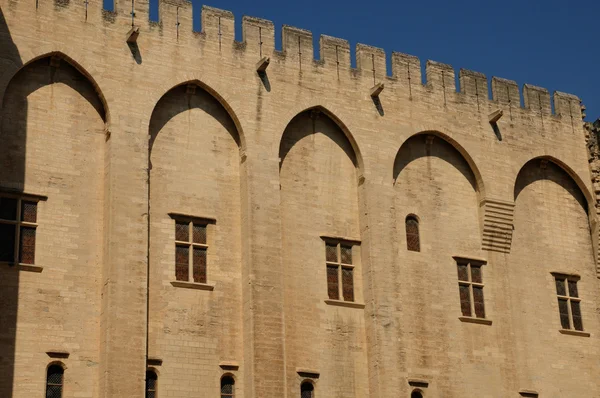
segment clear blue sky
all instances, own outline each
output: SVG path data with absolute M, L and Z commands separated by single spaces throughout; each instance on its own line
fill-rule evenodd
M 423 64 L 426 59 L 452 64 L 455 69 L 465 68 L 485 73 L 488 77 L 495 76 L 516 80 L 519 85 L 528 83 L 547 88 L 551 93 L 556 90 L 578 95 L 587 107 L 587 120 L 594 120 L 600 117 L 600 30 L 600 0 L 561 1 L 557 0 L 506 0 L 501 2 L 488 0 L 430 1 L 332 0 L 206 0 L 212 2 L 193 0 L 196 28 L 200 30 L 199 17 L 202 4 L 232 11 L 236 18 L 236 36 L 241 41 L 241 16 L 248 15 L 273 20 L 276 28 L 276 45 L 280 48 L 280 31 L 283 24 L 311 30 L 315 39 L 315 51 L 318 58 L 318 38 L 321 33 L 349 40 L 353 49 L 358 42 L 384 48 L 389 58 L 393 50 L 418 56 Z

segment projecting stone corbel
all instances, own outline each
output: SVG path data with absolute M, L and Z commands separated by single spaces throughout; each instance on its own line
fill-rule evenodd
M 268 57 L 264 57 L 258 61 L 256 65 L 256 69 L 259 74 L 261 73 L 265 73 L 268 66 L 269 66 L 270 62 L 270 58 Z
M 136 43 L 140 32 L 140 28 L 136 26 L 132 26 L 132 27 L 129 31 L 126 36 L 126 42 L 132 44 Z
M 503 111 L 501 110 L 497 110 L 489 114 L 489 123 L 492 124 L 496 124 L 498 121 L 503 115 Z
M 383 83 L 379 83 L 377 84 L 371 88 L 370 92 L 370 96 L 374 98 L 380 97 L 379 96 L 381 92 L 382 92 L 384 88 L 384 84 Z

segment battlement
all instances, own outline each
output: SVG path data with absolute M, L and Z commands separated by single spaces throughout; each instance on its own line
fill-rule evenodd
M 281 51 L 277 50 L 275 44 L 275 27 L 273 22 L 256 17 L 244 16 L 241 21 L 242 43 L 236 41 L 236 24 L 234 14 L 228 11 L 206 6 L 202 7 L 200 14 L 201 32 L 194 32 L 194 14 L 191 2 L 187 0 L 159 0 L 159 22 L 149 21 L 149 0 L 136 0 L 133 7 L 130 0 L 114 0 L 114 11 L 100 10 L 103 0 L 89 0 L 87 5 L 83 2 L 74 2 L 54 0 L 53 8 L 43 3 L 33 12 L 46 12 L 50 9 L 77 9 L 76 14 L 83 18 L 85 8 L 86 21 L 95 18 L 104 25 L 138 27 L 141 35 L 162 35 L 161 40 L 173 42 L 181 46 L 196 45 L 199 40 L 205 46 L 218 46 L 218 51 L 224 55 L 241 52 L 254 63 L 264 57 L 275 57 L 287 68 L 297 68 L 303 73 L 310 73 L 319 69 L 325 69 L 337 73 L 338 78 L 345 73 L 353 79 L 362 80 L 369 88 L 384 82 L 386 88 L 385 95 L 405 95 L 400 91 L 407 91 L 410 99 L 414 98 L 416 92 L 437 94 L 442 93 L 444 103 L 458 97 L 463 102 L 471 100 L 476 101 L 478 109 L 486 101 L 544 116 L 562 116 L 581 120 L 582 115 L 579 97 L 555 91 L 552 98 L 547 89 L 524 83 L 522 91 L 515 81 L 494 77 L 490 80 L 482 73 L 463 69 L 459 69 L 458 88 L 455 69 L 450 65 L 429 60 L 425 64 L 425 83 L 422 79 L 421 62 L 416 56 L 394 52 L 388 65 L 386 52 L 382 49 L 358 43 L 355 48 L 355 68 L 352 67 L 350 44 L 346 40 L 325 35 L 319 37 L 319 60 L 314 59 L 313 32 L 283 24 L 281 31 Z M 491 83 L 491 99 L 488 87 Z

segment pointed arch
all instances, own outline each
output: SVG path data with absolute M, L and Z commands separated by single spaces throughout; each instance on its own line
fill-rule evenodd
M 203 91 L 220 104 L 230 118 L 235 129 L 229 129 L 232 136 L 240 150 L 240 155 L 243 156 L 246 146 L 245 136 L 239 118 L 228 102 L 215 90 L 211 87 L 198 79 L 194 79 L 179 83 L 168 90 L 161 97 L 153 108 L 150 120 L 150 128 L 149 132 L 150 136 L 149 152 L 151 152 L 156 136 L 167 122 L 175 115 L 185 110 L 172 108 L 170 111 L 170 117 L 154 126 L 152 125 L 152 121 L 155 120 L 156 112 L 159 105 L 167 96 L 177 90 L 185 89 L 187 93 L 195 87 Z
M 342 147 L 352 161 L 355 167 L 357 168 L 359 177 L 360 176 L 364 175 L 364 164 L 362 155 L 359 147 L 354 137 L 344 122 L 327 108 L 321 105 L 315 105 L 307 108 L 297 113 L 290 121 L 287 125 L 288 126 L 296 119 L 302 115 L 310 114 L 312 118 L 323 115 L 333 122 L 343 133 L 349 145 L 347 148 Z M 280 169 L 286 156 L 293 145 L 286 147 L 284 143 L 288 129 L 286 128 L 281 139 L 279 149 Z M 304 136 L 298 138 L 298 140 L 304 137 Z
M 485 197 L 485 185 L 480 171 L 473 159 L 464 147 L 451 137 L 441 132 L 433 130 L 428 130 L 413 135 L 406 139 L 398 151 L 394 161 L 393 170 L 393 184 L 395 185 L 401 172 L 410 162 L 420 156 L 417 155 L 408 156 L 407 150 L 407 143 L 411 140 L 418 138 L 424 138 L 427 142 L 427 136 L 434 138 L 440 139 L 451 146 L 462 158 L 468 166 L 472 175 L 465 175 L 477 192 L 480 199 Z
M 23 65 L 16 69 L 12 75 L 8 80 L 6 86 L 8 88 L 17 75 L 24 72 L 27 68 L 36 63 L 46 59 L 50 62 L 53 58 L 58 59 L 67 63 L 83 76 L 90 84 L 94 89 L 96 95 L 101 104 L 100 110 L 96 107 L 99 114 L 105 123 L 105 124 L 109 125 L 110 119 L 110 111 L 105 97 L 97 82 L 87 70 L 78 62 L 61 51 L 52 51 L 34 57 Z M 0 104 L 0 109 L 4 107 L 4 100 L 7 90 L 4 90 Z M 86 99 L 92 103 L 91 97 Z
M 524 171 L 529 167 L 536 163 L 542 166 L 544 162 L 550 163 L 556 166 L 572 180 L 580 191 L 581 198 L 578 200 L 587 213 L 591 215 L 595 213 L 594 206 L 595 200 L 592 194 L 589 190 L 586 185 L 576 172 L 564 162 L 552 156 L 545 155 L 533 158 L 529 160 L 520 168 L 516 178 L 515 177 L 514 192 L 514 197 L 515 201 L 523 189 L 533 181 L 524 175 Z M 579 196 L 577 192 L 572 192 L 572 189 L 569 189 L 570 193 L 576 198 Z

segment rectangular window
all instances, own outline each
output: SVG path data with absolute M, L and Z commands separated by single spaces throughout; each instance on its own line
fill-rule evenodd
M 555 274 L 555 283 L 558 301 L 559 316 L 562 329 L 573 329 L 579 331 L 583 331 L 583 327 L 581 309 L 580 305 L 581 299 L 579 298 L 577 284 L 578 277 L 574 276 Z
M 33 200 L 16 197 L 0 196 L 0 262 L 28 264 L 34 264 L 35 260 L 35 249 L 37 222 L 37 201 Z
M 175 218 L 175 276 L 177 281 L 181 281 L 201 283 L 207 283 L 207 257 L 208 245 L 207 234 L 208 224 L 212 221 L 203 219 Z
M 340 300 L 352 302 L 355 300 L 354 293 L 354 268 L 352 255 L 352 251 L 354 243 L 343 241 L 326 241 L 325 246 L 325 255 L 327 275 L 327 282 L 328 298 L 334 300 Z
M 483 291 L 484 285 L 482 279 L 482 267 L 485 263 L 480 260 L 472 260 L 464 258 L 460 258 L 456 257 L 459 289 L 460 304 L 462 315 L 468 317 L 485 318 L 485 311 Z

